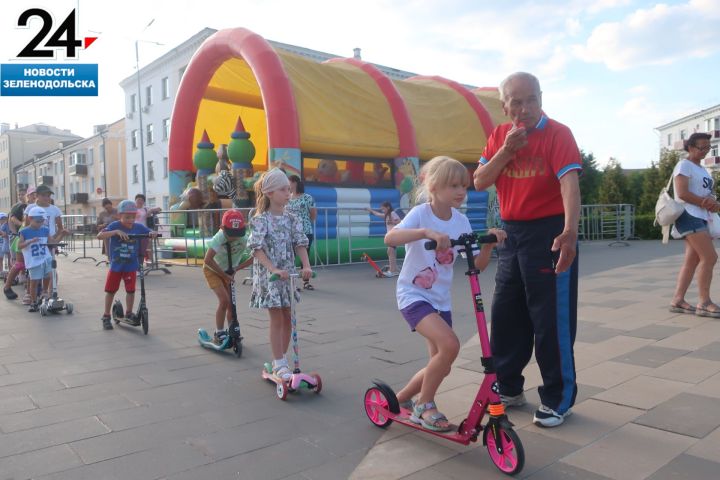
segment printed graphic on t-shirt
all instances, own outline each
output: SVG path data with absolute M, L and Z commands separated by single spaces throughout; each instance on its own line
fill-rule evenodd
M 133 241 L 129 242 L 119 242 L 117 247 L 114 249 L 112 258 L 118 263 L 125 264 L 132 263 L 136 257 L 137 253 L 135 248 L 136 242 Z
M 502 174 L 508 177 L 518 179 L 523 179 L 537 177 L 543 177 L 548 175 L 548 171 L 547 164 L 542 157 L 529 157 L 527 158 L 516 158 L 505 167 Z
M 417 286 L 426 289 L 431 289 L 438 277 L 438 273 L 435 267 L 427 267 L 420 271 L 414 278 L 412 283 Z

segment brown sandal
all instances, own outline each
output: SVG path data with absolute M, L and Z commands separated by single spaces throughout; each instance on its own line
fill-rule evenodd
M 698 305 L 696 309 L 695 315 L 703 317 L 720 318 L 720 307 L 711 301 Z M 708 309 L 709 306 L 713 306 L 713 309 Z
M 681 313 L 692 314 L 696 313 L 696 308 L 692 306 L 686 301 L 682 301 L 682 302 L 671 304 L 668 310 L 673 313 Z

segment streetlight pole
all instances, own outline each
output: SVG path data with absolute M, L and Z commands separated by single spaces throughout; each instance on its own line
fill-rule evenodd
M 141 88 L 138 44 L 140 40 L 135 40 L 136 66 L 137 88 L 138 116 L 139 114 L 139 138 L 140 146 L 142 193 L 144 197 L 146 194 L 146 183 L 145 168 L 144 149 L 143 132 L 142 111 Z M 152 24 L 154 18 L 148 25 Z

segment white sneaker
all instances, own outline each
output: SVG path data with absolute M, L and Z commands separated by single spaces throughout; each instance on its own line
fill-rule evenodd
M 519 407 L 523 406 L 527 403 L 525 395 L 522 392 L 518 395 L 514 396 L 510 396 L 500 395 L 500 399 L 502 403 L 506 408 L 513 407 Z
M 536 425 L 548 428 L 558 426 L 563 423 L 565 418 L 571 415 L 573 413 L 569 408 L 565 413 L 561 414 L 542 404 L 535 413 L 533 421 Z

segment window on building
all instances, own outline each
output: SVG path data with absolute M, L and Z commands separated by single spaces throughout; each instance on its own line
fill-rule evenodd
M 106 196 L 107 196 L 107 194 L 105 186 L 105 175 L 101 175 L 100 180 L 100 186 L 102 186 L 103 190 L 103 195 Z
M 87 165 L 93 165 L 94 159 L 94 148 L 90 147 L 88 150 L 87 157 Z
M 155 197 L 151 197 L 149 198 L 148 199 L 148 205 L 147 203 L 148 208 L 155 208 L 156 206 L 156 199 Z
M 162 123 L 163 131 L 163 140 L 166 141 L 168 140 L 170 131 L 170 120 L 171 119 L 167 118 L 163 119 Z
M 672 144 L 672 135 L 673 134 L 669 133 L 667 135 L 667 145 L 669 148 Z
M 90 193 L 95 192 L 95 179 L 94 177 L 90 177 Z
M 161 88 L 162 98 L 163 100 L 168 99 L 170 94 L 169 89 L 169 79 L 168 77 L 164 77 L 161 81 Z
M 169 168 L 168 161 L 168 157 L 163 157 L 163 178 L 167 178 L 168 176 L 168 166 Z
M 687 136 L 687 133 L 685 129 L 682 129 L 680 132 L 680 140 L 685 140 Z
M 720 130 L 720 117 L 715 117 L 714 120 L 714 130 Z
M 715 157 L 717 157 L 719 152 L 718 151 L 718 145 L 715 145 L 711 146 L 710 156 Z
M 60 186 L 59 189 L 59 198 L 62 199 L 62 200 L 64 204 L 65 192 L 65 188 L 64 186 Z
M 148 124 L 146 128 L 146 145 L 150 145 L 154 143 L 154 128 L 153 124 Z
M 135 113 L 137 110 L 137 99 L 135 94 L 131 94 L 130 97 L 130 111 L 131 113 Z
M 349 157 L 312 155 L 303 156 L 303 177 L 308 183 L 349 187 L 366 187 L 393 188 L 392 168 L 390 160 L 353 158 Z
M 154 181 L 155 177 L 154 172 L 154 163 L 152 160 L 148 160 L 150 161 L 147 161 L 147 175 L 148 181 Z
M 152 85 L 150 85 L 146 87 L 146 106 L 150 106 L 153 104 Z
M 162 208 L 164 211 L 168 211 L 169 209 L 169 196 L 163 196 L 163 203 Z
M 131 147 L 133 150 L 138 148 L 139 143 L 138 138 L 138 130 L 134 129 L 136 130 L 132 130 L 130 139 Z
M 132 168 L 132 183 L 135 184 L 139 183 L 138 174 L 138 167 L 137 165 L 133 165 Z

